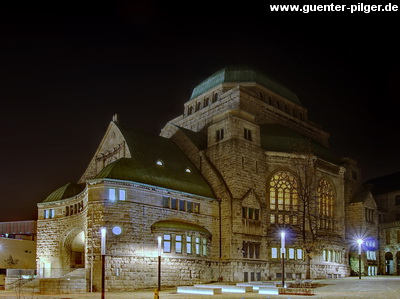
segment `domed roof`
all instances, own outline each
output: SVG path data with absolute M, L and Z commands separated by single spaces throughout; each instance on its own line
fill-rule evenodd
M 212 189 L 205 179 L 189 159 L 172 140 L 159 136 L 151 134 L 137 128 L 123 128 L 119 123 L 118 126 L 126 141 L 131 154 L 131 158 L 121 158 L 109 164 L 98 173 L 95 178 L 106 178 L 130 181 L 156 186 L 211 198 L 215 198 Z
M 82 192 L 85 188 L 85 184 L 84 184 L 69 183 L 59 188 L 50 194 L 43 202 L 52 202 L 70 198 L 75 196 Z
M 283 85 L 272 79 L 265 74 L 258 70 L 254 68 L 249 66 L 239 65 L 235 65 L 231 66 L 228 66 L 216 72 L 194 88 L 190 100 L 206 92 L 216 86 L 222 83 L 237 83 L 254 82 L 263 86 L 268 89 L 293 102 L 297 104 L 301 105 L 300 101 L 297 95 Z

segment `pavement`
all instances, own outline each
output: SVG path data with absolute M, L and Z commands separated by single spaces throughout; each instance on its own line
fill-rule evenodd
M 313 281 L 320 285 L 314 289 L 314 295 L 310 296 L 288 295 L 262 295 L 255 292 L 243 294 L 220 294 L 212 296 L 210 295 L 180 294 L 176 293 L 176 288 L 170 288 L 162 289 L 159 295 L 159 299 L 201 299 L 205 298 L 209 299 L 213 298 L 220 299 L 272 299 L 317 298 L 333 298 L 337 299 L 346 298 L 390 299 L 400 299 L 400 276 L 376 276 L 374 277 L 362 277 L 361 281 L 358 277 L 350 277 L 337 279 L 321 280 Z M 6 291 L 2 290 L 0 293 L 0 299 L 13 299 L 17 298 L 26 299 L 76 299 L 80 298 L 87 299 L 101 299 L 101 293 L 97 292 L 81 294 L 64 294 L 44 295 L 33 293 L 18 293 L 14 291 Z M 105 292 L 105 299 L 154 299 L 154 290 L 138 290 L 129 292 Z

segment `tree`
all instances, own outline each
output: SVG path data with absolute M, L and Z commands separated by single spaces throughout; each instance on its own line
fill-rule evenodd
M 294 187 L 297 194 L 298 206 L 298 228 L 300 232 L 306 259 L 307 266 L 306 279 L 311 279 L 311 256 L 317 248 L 318 237 L 318 225 L 319 221 L 318 208 L 318 194 L 317 192 L 319 180 L 316 164 L 317 158 L 313 153 L 311 141 L 309 139 L 307 142 L 295 145 L 294 150 L 290 156 L 290 166 L 296 179 L 296 183 Z

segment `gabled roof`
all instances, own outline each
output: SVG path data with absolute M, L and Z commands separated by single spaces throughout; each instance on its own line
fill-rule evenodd
M 48 196 L 43 202 L 52 202 L 70 198 L 75 196 L 82 192 L 85 188 L 85 184 L 67 183 L 67 184 L 57 189 Z
M 150 134 L 139 129 L 125 128 L 118 124 L 118 127 L 123 135 L 131 153 L 131 158 L 122 158 L 110 164 L 98 173 L 95 178 L 107 178 L 131 181 L 165 188 L 210 198 L 215 198 L 210 186 L 201 174 L 197 169 L 172 140 L 159 136 Z M 158 160 L 163 165 L 157 165 Z
M 398 191 L 400 192 L 400 172 L 396 172 L 391 174 L 390 174 L 376 178 L 370 180 L 365 183 L 371 185 L 371 192 L 375 195 L 377 195 L 391 192 Z
M 297 146 L 305 145 L 309 139 L 311 145 L 313 154 L 328 161 L 334 162 L 335 159 L 330 149 L 326 147 L 320 143 L 305 136 L 282 125 L 278 124 L 260 124 L 260 130 L 261 146 L 265 149 L 269 151 L 287 152 L 288 153 L 295 151 Z
M 218 71 L 209 77 L 194 88 L 190 100 L 206 92 L 216 86 L 222 83 L 242 83 L 253 82 L 261 85 L 268 89 L 293 102 L 299 105 L 301 105 L 300 101 L 297 95 L 293 92 L 281 84 L 271 78 L 265 74 L 258 70 L 253 67 L 242 65 L 231 65 L 233 66 L 228 66 Z

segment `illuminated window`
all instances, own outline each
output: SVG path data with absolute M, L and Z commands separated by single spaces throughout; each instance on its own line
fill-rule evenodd
M 329 182 L 322 178 L 319 183 L 317 190 L 318 194 L 318 214 L 320 217 L 319 228 L 333 230 L 333 210 L 335 197 L 334 196 L 334 188 Z
M 293 248 L 289 248 L 288 252 L 289 254 L 289 259 L 295 259 L 295 249 Z
M 161 160 L 157 160 L 156 163 L 156 165 L 160 166 L 164 166 L 164 162 Z
M 49 218 L 49 211 L 48 210 L 44 210 L 44 215 L 43 215 L 45 219 Z
M 167 234 L 165 236 L 164 234 L 163 247 L 163 251 L 167 253 L 171 252 L 171 235 Z
M 290 223 L 290 219 L 289 215 L 293 212 L 298 210 L 298 198 L 296 189 L 297 183 L 294 177 L 288 172 L 280 171 L 275 174 L 271 179 L 269 186 L 270 212 L 271 210 L 270 222 L 275 224 L 277 219 L 279 224 L 287 223 L 285 224 L 293 224 L 295 223 Z M 274 215 L 278 215 L 277 217 Z
M 115 188 L 111 188 L 107 191 L 109 191 L 108 194 L 109 200 L 114 201 L 115 201 L 116 197 L 116 190 Z
M 124 201 L 126 200 L 126 190 L 124 189 L 119 189 L 119 200 Z
M 192 237 L 190 236 L 186 236 L 186 253 L 188 254 L 192 254 Z
M 276 248 L 271 248 L 271 258 L 275 259 L 278 258 L 278 249 Z
M 186 174 L 187 173 L 191 173 L 191 169 L 189 167 L 185 169 Z
M 55 216 L 55 210 L 54 209 L 50 209 L 49 212 L 49 218 L 54 218 Z
M 176 237 L 175 235 L 175 252 L 178 253 L 182 253 L 182 237 L 181 235 L 177 235 Z
M 200 255 L 200 237 L 196 237 L 195 240 L 195 254 Z
M 207 255 L 207 240 L 208 239 L 204 238 L 202 240 L 202 248 L 203 246 L 202 251 L 202 253 L 204 256 Z
M 297 258 L 298 260 L 302 260 L 303 258 L 303 249 L 297 249 Z

